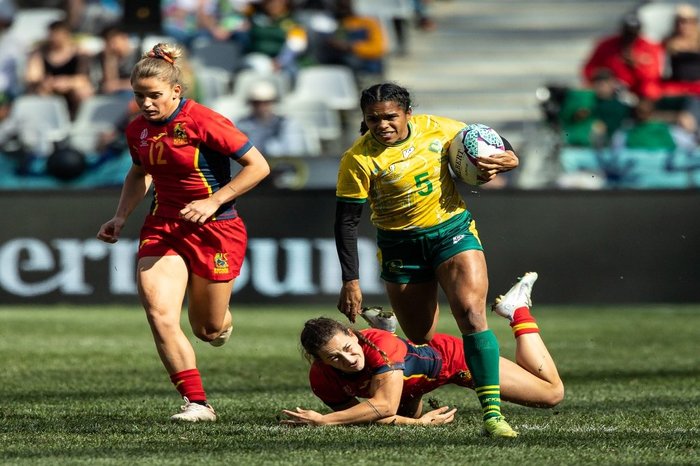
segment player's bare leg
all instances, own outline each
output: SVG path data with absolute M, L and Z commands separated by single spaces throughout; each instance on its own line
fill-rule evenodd
M 437 298 L 437 285 L 436 281 L 407 284 L 386 283 L 386 289 L 393 310 L 401 328 L 408 339 L 417 344 L 424 344 L 431 340 L 435 332 L 438 321 L 439 313 Z
M 175 387 L 184 399 L 185 403 L 180 412 L 170 417 L 174 420 L 188 422 L 211 421 L 216 420 L 216 414 L 207 402 L 200 375 L 197 368 L 194 350 L 180 325 L 180 318 L 189 272 L 182 258 L 178 256 L 140 258 L 137 268 L 137 281 L 140 295 L 154 339 L 158 353 Z
M 538 274 L 533 272 L 528 272 L 504 295 L 500 296 L 492 307 L 494 312 L 509 320 L 516 339 L 516 364 L 501 357 L 501 377 L 502 397 L 509 401 L 529 406 L 550 407 L 559 403 L 564 398 L 564 387 L 553 359 L 540 335 L 538 325 L 530 314 L 531 298 L 531 291 Z
M 189 292 L 189 308 L 188 313 L 190 324 L 195 335 L 200 339 L 208 342 L 214 346 L 220 346 L 227 342 L 232 332 L 233 326 L 232 314 L 229 309 L 229 303 L 234 280 L 223 282 L 215 282 L 193 274 L 190 279 Z
M 196 360 L 194 351 L 187 337 L 182 330 L 180 324 L 180 317 L 188 279 L 188 270 L 182 258 L 178 256 L 166 256 L 162 257 L 146 257 L 139 260 L 137 271 L 137 282 L 140 296 L 154 339 L 157 350 L 164 365 L 169 374 L 196 367 Z

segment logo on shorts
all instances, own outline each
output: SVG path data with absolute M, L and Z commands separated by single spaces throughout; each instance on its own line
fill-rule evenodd
M 392 272 L 400 272 L 404 269 L 402 260 L 398 259 L 395 260 L 391 260 L 386 262 L 385 265 L 388 270 Z
M 216 253 L 214 257 L 214 268 L 213 270 L 215 274 L 225 274 L 229 273 L 229 266 L 227 258 L 227 253 Z
M 177 123 L 174 128 L 173 133 L 173 145 L 185 145 L 189 143 L 189 139 L 186 131 L 184 127 L 186 123 Z
M 456 244 L 462 240 L 465 236 L 466 235 L 461 234 L 456 236 L 452 238 L 453 244 Z

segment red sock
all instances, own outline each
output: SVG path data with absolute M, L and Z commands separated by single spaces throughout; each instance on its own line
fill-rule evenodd
M 206 396 L 199 371 L 195 368 L 179 372 L 171 375 L 170 378 L 172 382 L 182 397 L 187 398 L 190 402 L 199 403 L 206 403 Z
M 510 324 L 514 335 L 516 338 L 523 334 L 534 333 L 539 333 L 539 329 L 535 319 L 530 313 L 529 308 L 524 306 L 516 309 L 513 316 L 513 320 Z

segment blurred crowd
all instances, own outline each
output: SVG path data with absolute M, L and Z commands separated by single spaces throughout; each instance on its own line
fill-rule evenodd
M 696 149 L 700 136 L 700 26 L 697 7 L 690 4 L 664 4 L 664 10 L 672 14 L 644 17 L 642 9 L 625 15 L 619 22 L 618 30 L 608 36 L 598 38 L 581 66 L 581 87 L 560 89 L 557 97 L 558 103 L 552 123 L 560 129 L 563 143 L 568 146 L 597 148 L 666 150 L 685 149 Z M 651 25 L 656 28 L 658 39 L 646 34 Z
M 158 42 L 176 42 L 187 47 L 187 96 L 213 108 L 236 123 L 270 159 L 306 156 L 339 155 L 357 134 L 359 89 L 385 78 L 390 57 L 410 54 L 408 36 L 412 32 L 429 33 L 437 26 L 431 17 L 429 0 L 0 0 L 0 174 L 10 171 L 24 177 L 52 176 L 69 181 L 84 173 L 99 171 L 104 163 L 128 159 L 123 137 L 124 127 L 136 114 L 129 81 L 130 71 L 143 52 Z M 580 62 L 579 85 L 550 86 L 544 106 L 547 121 L 556 134 L 558 147 L 610 152 L 655 151 L 697 153 L 700 137 L 700 23 L 697 4 L 648 0 L 620 19 L 611 34 L 591 38 L 591 46 Z
M 137 112 L 133 102 L 129 78 L 133 64 L 157 42 L 177 42 L 187 49 L 187 96 L 214 108 L 239 125 L 268 157 L 336 154 L 356 132 L 354 119 L 350 135 L 344 125 L 349 121 L 346 113 L 356 110 L 359 89 L 384 77 L 388 55 L 407 53 L 407 32 L 412 29 L 429 32 L 436 26 L 429 14 L 427 0 L 392 1 L 382 7 L 371 0 L 173 0 L 151 1 L 109 0 L 52 0 L 40 1 L 0 0 L 0 158 L 11 159 L 13 169 L 21 176 L 42 176 L 48 173 L 67 181 L 110 159 L 127 156 L 122 131 Z

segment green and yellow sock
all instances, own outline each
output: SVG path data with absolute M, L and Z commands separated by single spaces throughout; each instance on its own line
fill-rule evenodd
M 491 329 L 463 336 L 463 341 L 466 361 L 475 383 L 475 390 L 483 411 L 483 420 L 501 416 L 500 382 L 499 377 L 499 361 L 500 355 L 498 342 Z

